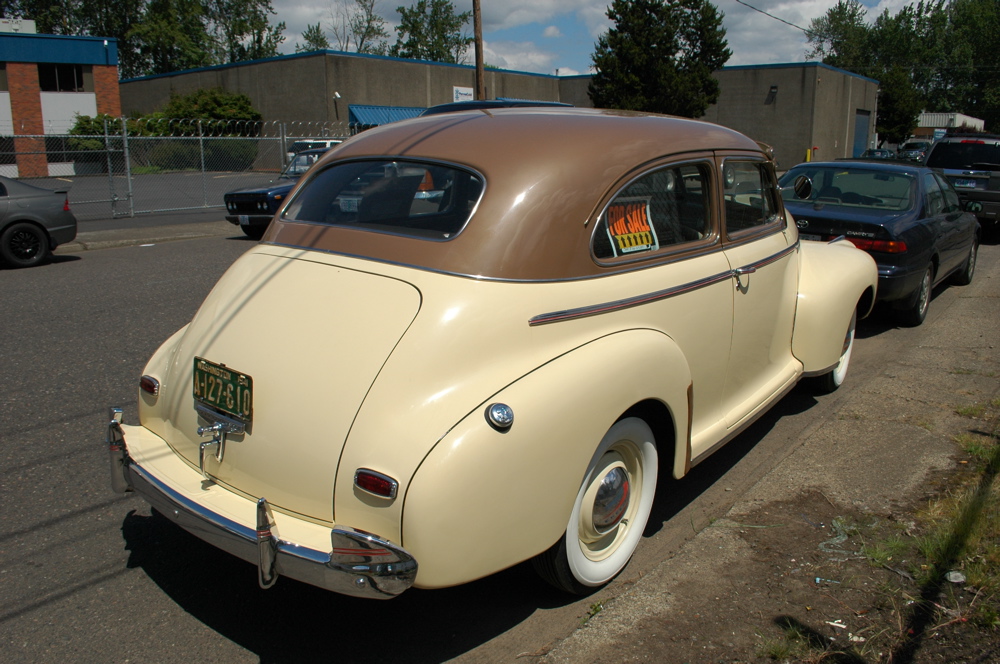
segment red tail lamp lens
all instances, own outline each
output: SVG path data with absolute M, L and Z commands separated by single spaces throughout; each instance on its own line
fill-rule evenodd
M 366 492 L 380 497 L 389 498 L 395 498 L 398 487 L 398 483 L 390 477 L 372 470 L 366 469 L 357 469 L 355 476 L 355 485 L 360 489 Z
M 158 380 L 148 375 L 143 375 L 140 379 L 140 388 L 142 391 L 155 396 L 158 395 L 159 388 L 160 386 Z
M 64 204 L 63 211 L 70 211 L 70 206 L 68 198 L 68 194 L 64 200 Z
M 864 238 L 850 237 L 847 239 L 852 242 L 857 248 L 867 251 L 872 251 L 886 253 L 903 253 L 907 251 L 906 243 L 902 241 L 878 240 Z

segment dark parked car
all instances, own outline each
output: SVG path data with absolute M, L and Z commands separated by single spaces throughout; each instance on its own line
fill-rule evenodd
M 302 175 L 326 152 L 328 148 L 301 151 L 296 154 L 277 178 L 264 187 L 239 190 L 225 193 L 224 200 L 227 213 L 226 218 L 229 222 L 240 226 L 245 235 L 253 239 L 260 239 L 263 235 L 276 211 Z
M 895 159 L 896 157 L 895 153 L 891 150 L 885 149 L 870 149 L 861 154 L 861 159 Z
M 899 158 L 917 162 L 923 162 L 929 149 L 932 145 L 932 141 L 911 141 L 902 145 L 899 151 Z
M 54 191 L 0 176 L 0 262 L 11 267 L 30 267 L 44 262 L 56 246 L 72 241 L 77 234 L 77 221 L 70 208 L 67 190 Z
M 528 100 L 496 99 L 492 100 L 475 100 L 454 102 L 437 105 L 426 109 L 419 115 L 424 116 L 461 111 L 476 110 L 492 110 L 501 108 L 544 107 L 571 107 L 570 104 L 552 101 Z
M 952 183 L 962 200 L 970 203 L 985 232 L 995 235 L 1000 227 L 1000 135 L 957 135 L 944 137 L 935 143 L 927 156 L 926 165 L 939 171 Z
M 786 207 L 796 220 L 802 240 L 826 240 L 843 235 L 860 248 L 869 252 L 878 263 L 879 277 L 877 299 L 893 306 L 901 323 L 913 326 L 921 324 L 926 316 L 933 286 L 952 276 L 959 285 L 971 283 L 975 269 L 979 237 L 979 227 L 974 215 L 964 210 L 956 191 L 942 176 L 929 168 L 899 163 L 847 162 L 806 162 L 789 170 L 780 180 Z M 796 198 L 792 185 L 799 176 L 806 176 L 813 184 L 809 199 Z

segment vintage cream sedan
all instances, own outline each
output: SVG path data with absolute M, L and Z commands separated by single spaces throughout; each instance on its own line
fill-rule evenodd
M 121 408 L 112 408 L 108 431 L 113 489 L 137 492 L 169 520 L 258 567 L 262 588 L 283 575 L 348 595 L 389 599 L 410 587 L 437 588 L 462 584 L 530 559 L 545 579 L 570 592 L 585 593 L 610 581 L 625 567 L 641 538 L 655 494 L 731 439 L 807 376 L 832 390 L 844 380 L 853 347 L 855 321 L 870 312 L 878 279 L 872 258 L 846 241 L 802 242 L 784 210 L 769 152 L 738 132 L 694 120 L 591 109 L 524 108 L 433 115 L 372 129 L 331 150 L 302 178 L 262 239 L 226 272 L 190 323 L 168 339 L 150 360 L 139 383 L 138 425 L 123 424 Z

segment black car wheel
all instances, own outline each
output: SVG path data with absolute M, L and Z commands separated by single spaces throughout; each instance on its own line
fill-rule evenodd
M 925 319 L 929 308 L 932 292 L 934 267 L 930 264 L 926 269 L 919 285 L 908 304 L 899 310 L 898 318 L 901 324 L 912 327 L 921 325 Z
M 962 269 L 954 276 L 954 283 L 962 286 L 971 284 L 975 273 L 978 251 L 978 237 L 974 237 L 968 258 Z
M 31 267 L 39 264 L 46 260 L 49 254 L 49 245 L 48 238 L 43 230 L 31 223 L 16 223 L 5 230 L 0 238 L 0 258 L 4 263 L 17 268 Z
M 268 227 L 266 226 L 255 226 L 241 225 L 240 228 L 246 236 L 254 240 L 260 240 Z

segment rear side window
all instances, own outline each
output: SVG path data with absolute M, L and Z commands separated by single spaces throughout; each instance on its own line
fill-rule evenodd
M 978 166 L 984 170 L 1000 170 L 1000 142 L 995 139 L 964 139 L 960 141 L 942 141 L 934 146 L 927 158 L 927 166 L 934 168 L 954 169 L 973 168 Z
M 640 177 L 626 185 L 607 206 L 599 219 L 593 240 L 593 251 L 596 258 L 601 259 L 647 255 L 685 243 L 699 240 L 710 235 L 708 196 L 709 169 L 706 164 L 683 164 L 657 170 Z
M 283 220 L 317 223 L 438 240 L 450 240 L 464 227 L 478 203 L 484 184 L 479 174 L 449 166 L 416 162 L 371 160 L 333 164 L 317 173 L 301 188 L 282 213 Z

